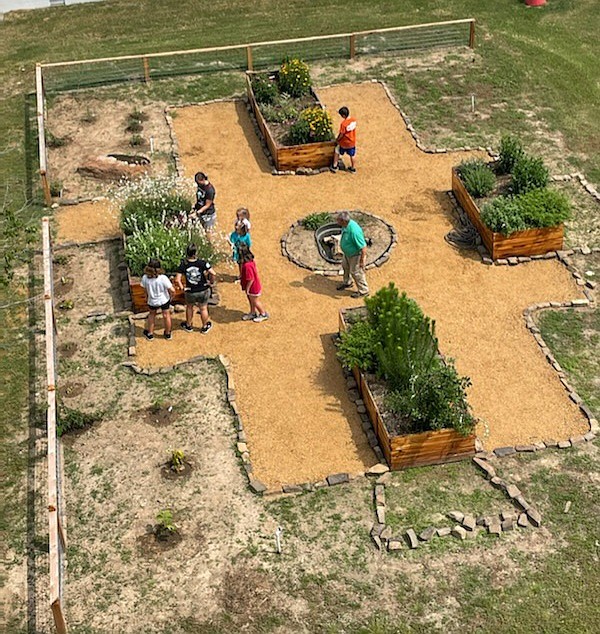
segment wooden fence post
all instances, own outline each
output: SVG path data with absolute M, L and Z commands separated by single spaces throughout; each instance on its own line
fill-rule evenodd
M 253 67 L 253 62 L 252 47 L 247 45 L 246 49 L 247 65 L 247 70 L 251 71 L 254 70 Z
M 472 20 L 470 23 L 469 43 L 469 47 L 473 49 L 475 45 L 475 20 Z
M 355 58 L 356 51 L 355 40 L 356 37 L 355 34 L 351 34 L 349 38 L 349 56 L 351 60 Z
M 46 171 L 44 170 L 40 170 L 40 174 L 42 187 L 43 191 L 44 199 L 46 206 L 51 206 L 52 202 L 52 198 L 47 176 Z
M 148 83 L 150 80 L 150 71 L 149 62 L 148 58 L 144 56 L 143 58 L 144 78 L 145 83 Z
M 62 610 L 59 598 L 53 602 L 51 607 L 54 619 L 56 630 L 58 634 L 67 634 L 67 627 L 65 619 Z

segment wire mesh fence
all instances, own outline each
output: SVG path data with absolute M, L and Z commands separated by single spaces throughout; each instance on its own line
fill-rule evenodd
M 76 61 L 41 65 L 43 72 L 44 88 L 47 93 L 94 87 L 116 83 L 149 81 L 153 79 L 209 73 L 213 72 L 272 68 L 279 65 L 284 57 L 297 57 L 307 61 L 346 59 L 358 56 L 393 54 L 443 47 L 472 46 L 474 34 L 474 19 L 461 20 L 342 34 L 266 42 L 260 42 L 212 48 Z

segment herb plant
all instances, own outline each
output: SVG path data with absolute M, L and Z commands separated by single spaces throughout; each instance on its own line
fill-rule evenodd
M 541 157 L 531 157 L 524 154 L 515 164 L 512 171 L 512 175 L 511 190 L 513 194 L 522 194 L 534 189 L 546 187 L 549 180 L 549 172 Z
M 302 221 L 302 225 L 308 230 L 314 231 L 325 224 L 331 222 L 331 214 L 324 212 L 317 212 L 307 215 Z
M 458 171 L 467 191 L 474 197 L 479 198 L 486 196 L 494 189 L 496 180 L 493 172 L 489 166 L 481 159 L 472 159 L 461 163 L 458 168 Z
M 524 151 L 520 140 L 511 135 L 504 135 L 501 140 L 498 164 L 498 169 L 501 174 L 510 174 L 512 171 L 515 165 L 524 155 Z
M 274 104 L 277 100 L 279 96 L 279 91 L 276 83 L 267 77 L 260 75 L 255 75 L 252 80 L 252 89 L 257 102 L 262 105 Z
M 501 196 L 484 205 L 481 211 L 481 219 L 484 224 L 494 232 L 508 236 L 515 232 L 525 230 L 527 226 L 521 214 L 518 203 L 514 198 Z

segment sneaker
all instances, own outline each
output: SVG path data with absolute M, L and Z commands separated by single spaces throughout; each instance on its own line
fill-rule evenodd
M 352 173 L 355 173 L 356 172 L 356 168 L 355 168 L 351 166 L 347 168 L 347 172 L 348 171 Z
M 264 313 L 256 316 L 253 318 L 253 322 L 258 323 L 262 322 L 270 318 L 268 313 Z
M 338 166 L 330 165 L 329 168 L 330 172 L 334 173 L 338 170 Z
M 152 340 L 154 339 L 154 335 L 147 330 L 145 329 L 144 328 L 143 333 L 144 337 L 148 340 Z
M 248 321 L 252 320 L 259 315 L 255 314 L 256 313 L 246 313 L 242 315 L 242 321 Z
M 350 283 L 342 283 L 336 287 L 336 290 L 340 291 L 345 290 L 351 287 L 353 285 Z
M 357 292 L 352 293 L 351 296 L 353 298 L 360 298 L 365 297 L 369 295 L 369 292 L 366 292 L 362 293 L 357 291 Z
M 207 334 L 210 330 L 212 327 L 212 323 L 213 322 L 209 321 L 200 329 L 201 334 Z
M 164 338 L 167 340 L 171 340 L 172 338 L 172 333 L 170 332 L 168 333 L 164 333 Z
M 181 328 L 185 330 L 187 332 L 193 332 L 193 327 L 186 322 L 182 322 L 181 324 Z

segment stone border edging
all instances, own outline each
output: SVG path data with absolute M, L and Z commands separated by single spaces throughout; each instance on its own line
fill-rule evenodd
M 384 464 L 376 464 L 366 472 L 351 474 L 346 472 L 330 474 L 323 479 L 315 482 L 307 482 L 299 484 L 284 484 L 279 487 L 269 488 L 253 475 L 253 468 L 245 430 L 236 400 L 235 384 L 229 359 L 223 355 L 216 357 L 210 357 L 203 355 L 197 355 L 189 359 L 166 367 L 146 369 L 139 366 L 133 361 L 125 361 L 121 365 L 129 368 L 137 374 L 151 376 L 170 372 L 179 367 L 201 361 L 217 359 L 225 371 L 226 377 L 226 398 L 234 417 L 236 434 L 236 451 L 248 480 L 248 487 L 253 493 L 263 496 L 282 496 L 314 491 L 327 487 L 350 482 L 369 475 L 378 475 L 390 469 Z M 135 356 L 135 321 L 147 318 L 147 313 L 141 313 L 134 315 L 129 315 L 130 331 L 129 349 L 134 348 L 133 356 Z
M 371 529 L 370 536 L 377 549 L 391 552 L 403 549 L 405 542 L 409 549 L 417 549 L 422 542 L 428 542 L 435 537 L 443 537 L 452 536 L 462 541 L 468 538 L 474 538 L 481 532 L 485 531 L 498 537 L 504 532 L 512 531 L 518 528 L 539 527 L 542 522 L 542 517 L 538 510 L 526 500 L 518 487 L 503 480 L 497 476 L 494 467 L 487 462 L 489 455 L 482 456 L 478 455 L 471 459 L 485 473 L 485 479 L 495 487 L 503 491 L 508 499 L 515 506 L 515 511 L 503 511 L 499 514 L 487 515 L 479 515 L 457 511 L 450 511 L 446 516 L 457 523 L 452 527 L 438 527 L 431 525 L 417 534 L 413 528 L 406 529 L 402 536 L 393 536 L 391 527 L 386 524 L 386 500 L 385 489 L 391 477 L 391 473 L 383 473 L 375 482 L 373 492 L 376 520 Z
M 302 225 L 301 219 L 291 225 L 287 233 L 280 239 L 281 253 L 286 258 L 292 263 L 300 267 L 315 272 L 315 274 L 331 277 L 342 275 L 342 269 L 338 269 L 334 271 L 315 268 L 302 262 L 289 253 L 287 246 L 290 236 L 295 228 Z M 374 214 L 360 210 L 349 210 L 350 213 L 357 212 L 370 216 L 383 223 L 389 229 L 391 236 L 391 240 L 389 245 L 375 261 L 366 265 L 365 269 L 368 270 L 380 267 L 388 261 L 391 255 L 391 250 L 397 245 L 397 231 L 393 226 L 384 219 Z M 334 214 L 337 212 L 329 212 Z

